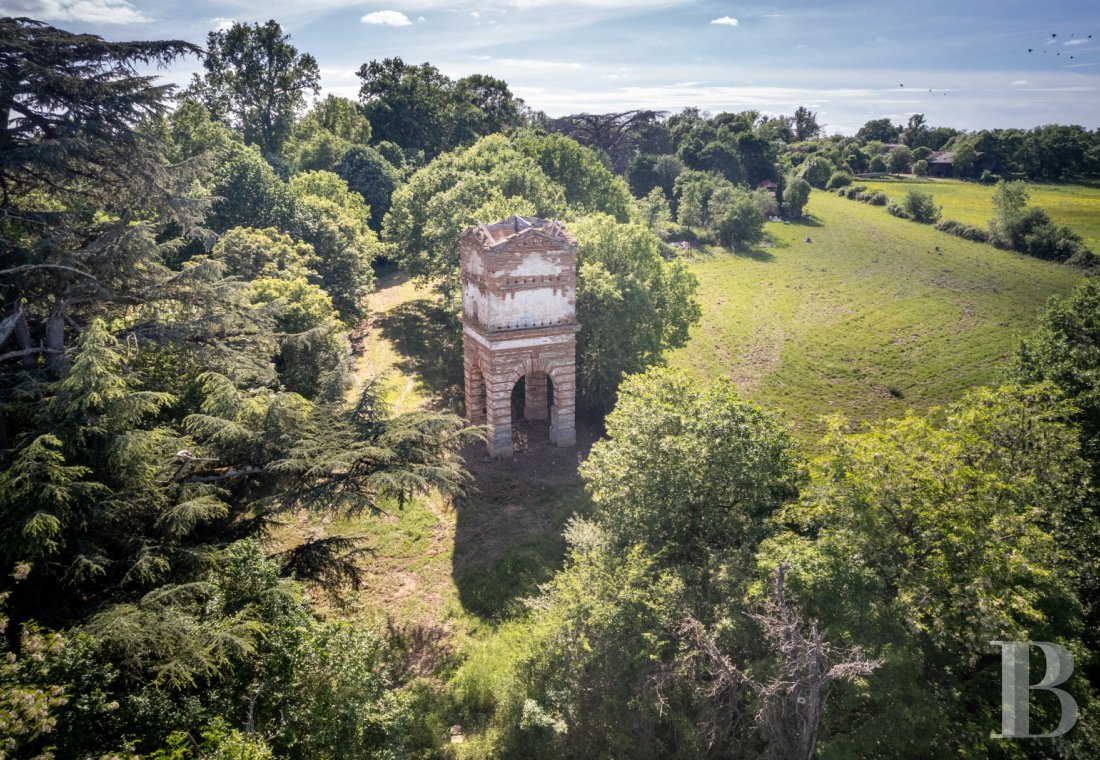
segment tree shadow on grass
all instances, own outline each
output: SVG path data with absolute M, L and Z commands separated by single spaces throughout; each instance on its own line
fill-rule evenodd
M 394 364 L 401 371 L 416 377 L 433 398 L 441 398 L 443 405 L 455 404 L 462 395 L 462 355 L 461 326 L 457 319 L 436 300 L 429 298 L 419 298 L 402 303 L 377 317 L 375 323 L 384 338 L 390 341 L 400 357 Z
M 824 226 L 823 222 L 812 214 L 806 214 L 797 219 L 788 220 L 790 225 L 801 227 L 810 227 L 819 228 Z
M 539 585 L 548 581 L 562 565 L 566 546 L 561 532 L 571 516 L 588 514 L 590 503 L 577 470 L 600 431 L 592 422 L 577 419 L 578 446 L 571 448 L 555 448 L 548 440 L 548 425 L 520 420 L 513 429 L 517 450 L 511 459 L 489 460 L 483 443 L 471 445 L 463 453 L 475 482 L 470 494 L 455 502 L 456 522 L 452 572 L 461 602 L 466 611 L 488 620 L 499 621 L 523 612 L 523 599 L 537 595 Z
M 775 255 L 766 249 L 758 247 L 754 247 L 746 250 L 733 250 L 734 255 L 741 258 L 747 258 L 759 262 L 770 262 L 775 260 Z

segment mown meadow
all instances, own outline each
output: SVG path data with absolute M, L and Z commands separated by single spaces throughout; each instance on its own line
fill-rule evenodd
M 967 388 L 997 382 L 1003 362 L 1049 298 L 1067 294 L 1082 277 L 1072 269 L 946 235 L 930 227 L 890 217 L 884 210 L 817 191 L 812 195 L 802 224 L 768 223 L 772 244 L 741 255 L 714 252 L 697 255 L 691 266 L 699 279 L 703 318 L 693 330 L 690 344 L 670 355 L 670 364 L 690 369 L 699 378 L 729 376 L 750 398 L 784 413 L 810 446 L 822 429 L 821 416 L 838 413 L 860 421 L 879 419 L 956 400 Z

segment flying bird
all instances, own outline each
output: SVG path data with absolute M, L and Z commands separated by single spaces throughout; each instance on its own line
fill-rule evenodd
M 1029 54 L 1033 52 L 1033 49 L 1030 49 L 1029 47 L 1028 52 Z

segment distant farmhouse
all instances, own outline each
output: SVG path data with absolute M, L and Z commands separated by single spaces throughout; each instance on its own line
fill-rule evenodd
M 954 165 L 954 151 L 934 151 L 925 158 L 928 166 L 927 176 L 948 177 L 956 176 Z M 976 158 L 972 173 L 980 173 L 986 170 L 993 171 L 993 160 L 983 152 L 975 152 Z

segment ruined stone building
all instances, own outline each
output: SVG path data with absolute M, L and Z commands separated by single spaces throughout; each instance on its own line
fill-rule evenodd
M 577 325 L 575 311 L 576 277 L 576 241 L 560 222 L 515 216 L 500 222 L 468 228 L 460 240 L 466 414 L 469 422 L 489 426 L 488 448 L 490 456 L 512 456 L 513 389 L 523 380 L 522 416 L 530 421 L 548 420 L 550 441 L 561 447 L 575 445 L 575 361 Z

